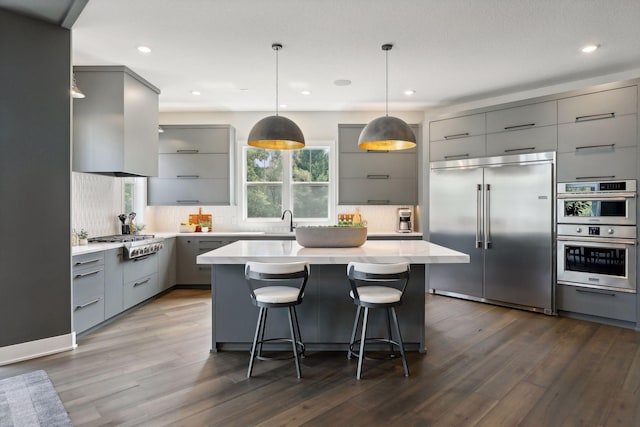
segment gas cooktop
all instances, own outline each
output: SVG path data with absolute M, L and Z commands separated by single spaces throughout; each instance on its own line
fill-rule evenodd
M 132 235 L 117 235 L 103 236 L 91 238 L 88 239 L 89 242 L 118 242 L 120 243 L 138 241 L 152 239 L 156 236 L 152 235 L 138 235 L 134 234 Z
M 89 242 L 104 242 L 123 243 L 123 254 L 125 259 L 133 260 L 150 256 L 161 250 L 164 246 L 163 244 L 164 238 L 157 238 L 153 235 L 113 235 L 107 236 L 97 237 L 89 239 Z

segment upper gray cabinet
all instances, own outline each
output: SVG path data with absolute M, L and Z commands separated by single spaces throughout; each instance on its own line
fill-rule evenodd
M 637 86 L 624 87 L 624 88 L 608 90 L 599 92 L 562 99 L 558 101 L 558 119 L 559 123 L 576 123 L 613 118 L 627 114 L 635 114 L 637 111 Z
M 233 187 L 233 167 L 235 147 L 235 129 L 228 125 L 162 125 L 163 133 L 160 134 L 159 149 L 159 170 L 158 177 L 149 179 L 148 186 L 148 205 L 229 205 L 235 202 Z
M 539 103 L 493 111 L 486 114 L 487 124 L 487 155 L 505 155 L 557 150 L 557 100 Z
M 480 113 L 454 118 L 441 120 L 430 122 L 430 126 L 429 130 L 430 136 L 430 160 L 433 161 L 463 159 L 467 158 L 480 157 L 486 155 L 486 117 L 484 113 Z
M 338 203 L 344 205 L 376 205 L 380 204 L 399 205 L 416 205 L 418 201 L 418 157 L 416 148 L 386 152 L 362 150 L 357 147 L 360 134 L 365 125 L 359 124 L 340 124 L 338 129 L 339 157 L 339 184 Z M 420 140 L 419 125 L 410 125 L 415 134 L 418 141 Z
M 160 90 L 126 67 L 122 66 L 75 66 L 74 73 L 77 85 L 86 96 L 82 99 L 75 99 L 73 106 L 73 171 L 95 173 L 117 176 L 156 176 L 158 171 L 158 97 Z

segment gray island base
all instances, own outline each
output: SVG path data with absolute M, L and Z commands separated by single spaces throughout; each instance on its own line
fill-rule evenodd
M 212 264 L 212 351 L 227 350 L 249 350 L 255 330 L 258 310 L 251 302 L 244 276 L 244 265 L 247 261 L 270 262 L 285 262 L 304 261 L 311 264 L 310 277 L 305 292 L 303 303 L 297 308 L 302 338 L 308 351 L 346 351 L 356 311 L 356 307 L 349 296 L 350 288 L 346 273 L 346 265 L 351 261 L 381 263 L 409 262 L 411 266 L 411 276 L 402 304 L 397 310 L 406 350 L 425 352 L 425 263 L 469 263 L 468 255 L 427 242 L 414 240 L 367 241 L 363 246 L 356 248 L 305 248 L 290 240 L 269 240 L 265 241 L 241 240 L 198 256 L 197 264 Z M 270 310 L 265 338 L 290 336 L 286 310 Z M 386 315 L 383 310 L 372 312 L 368 329 L 367 337 L 387 337 Z M 265 349 L 289 349 L 289 343 L 274 343 Z

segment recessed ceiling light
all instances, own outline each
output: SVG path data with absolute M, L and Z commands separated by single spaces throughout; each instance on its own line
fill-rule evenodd
M 279 107 L 282 108 L 287 108 L 287 104 L 280 104 Z
M 589 45 L 585 46 L 580 50 L 584 53 L 589 53 L 593 52 L 599 48 L 599 45 Z
M 405 90 L 404 93 L 405 95 L 410 96 L 416 93 L 416 91 L 414 90 Z
M 194 90 L 193 91 L 192 89 L 191 94 L 195 96 L 200 96 L 201 94 L 201 92 Z
M 138 46 L 137 48 L 139 52 L 147 54 L 147 53 L 151 53 L 151 48 L 147 46 L 141 45 L 142 46 Z
M 311 93 L 312 92 L 308 90 L 304 90 L 300 92 L 303 95 L 310 95 Z
M 351 84 L 352 83 L 350 80 L 346 79 L 339 79 L 334 81 L 334 85 L 339 86 L 347 86 Z

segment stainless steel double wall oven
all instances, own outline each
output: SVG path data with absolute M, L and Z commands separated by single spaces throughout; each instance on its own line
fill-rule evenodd
M 557 184 L 557 275 L 558 283 L 589 288 L 636 293 L 636 277 L 637 235 L 636 212 L 637 184 L 635 180 L 616 181 L 561 183 Z

